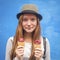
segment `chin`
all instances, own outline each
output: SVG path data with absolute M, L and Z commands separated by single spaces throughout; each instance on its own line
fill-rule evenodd
M 26 30 L 27 33 L 31 33 L 35 30 Z

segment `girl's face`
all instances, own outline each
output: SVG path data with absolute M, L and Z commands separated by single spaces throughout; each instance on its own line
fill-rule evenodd
M 37 25 L 37 17 L 35 15 L 31 14 L 24 14 L 23 16 L 23 20 L 22 24 L 23 28 L 26 32 L 30 33 L 34 31 Z

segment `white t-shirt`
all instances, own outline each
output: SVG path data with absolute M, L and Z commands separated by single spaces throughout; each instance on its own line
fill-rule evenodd
M 24 51 L 24 57 L 23 55 L 24 59 L 22 60 L 29 60 L 29 58 L 31 54 L 31 48 L 32 44 L 27 42 L 25 42 Z M 7 42 L 6 49 L 6 53 L 5 60 L 10 60 L 10 54 L 9 54 L 12 48 L 13 37 L 10 37 Z M 46 55 L 47 55 L 45 59 L 46 60 L 50 60 L 50 48 L 48 39 L 46 37 L 46 48 L 47 46 L 46 51 Z M 42 41 L 42 45 L 41 43 L 42 49 L 44 52 L 43 40 Z M 13 60 L 19 60 L 16 56 Z M 44 60 L 42 57 L 40 60 Z M 47 49 L 48 49 L 48 50 L 47 51 Z

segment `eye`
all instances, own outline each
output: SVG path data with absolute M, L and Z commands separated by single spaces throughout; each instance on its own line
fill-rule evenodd
M 25 19 L 24 17 L 23 21 L 27 21 L 26 17 Z
M 35 18 L 31 18 L 31 21 L 35 21 L 36 19 Z

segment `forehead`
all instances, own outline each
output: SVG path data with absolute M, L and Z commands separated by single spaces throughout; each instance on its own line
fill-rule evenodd
M 23 18 L 28 17 L 37 18 L 37 16 L 33 14 L 23 14 Z

